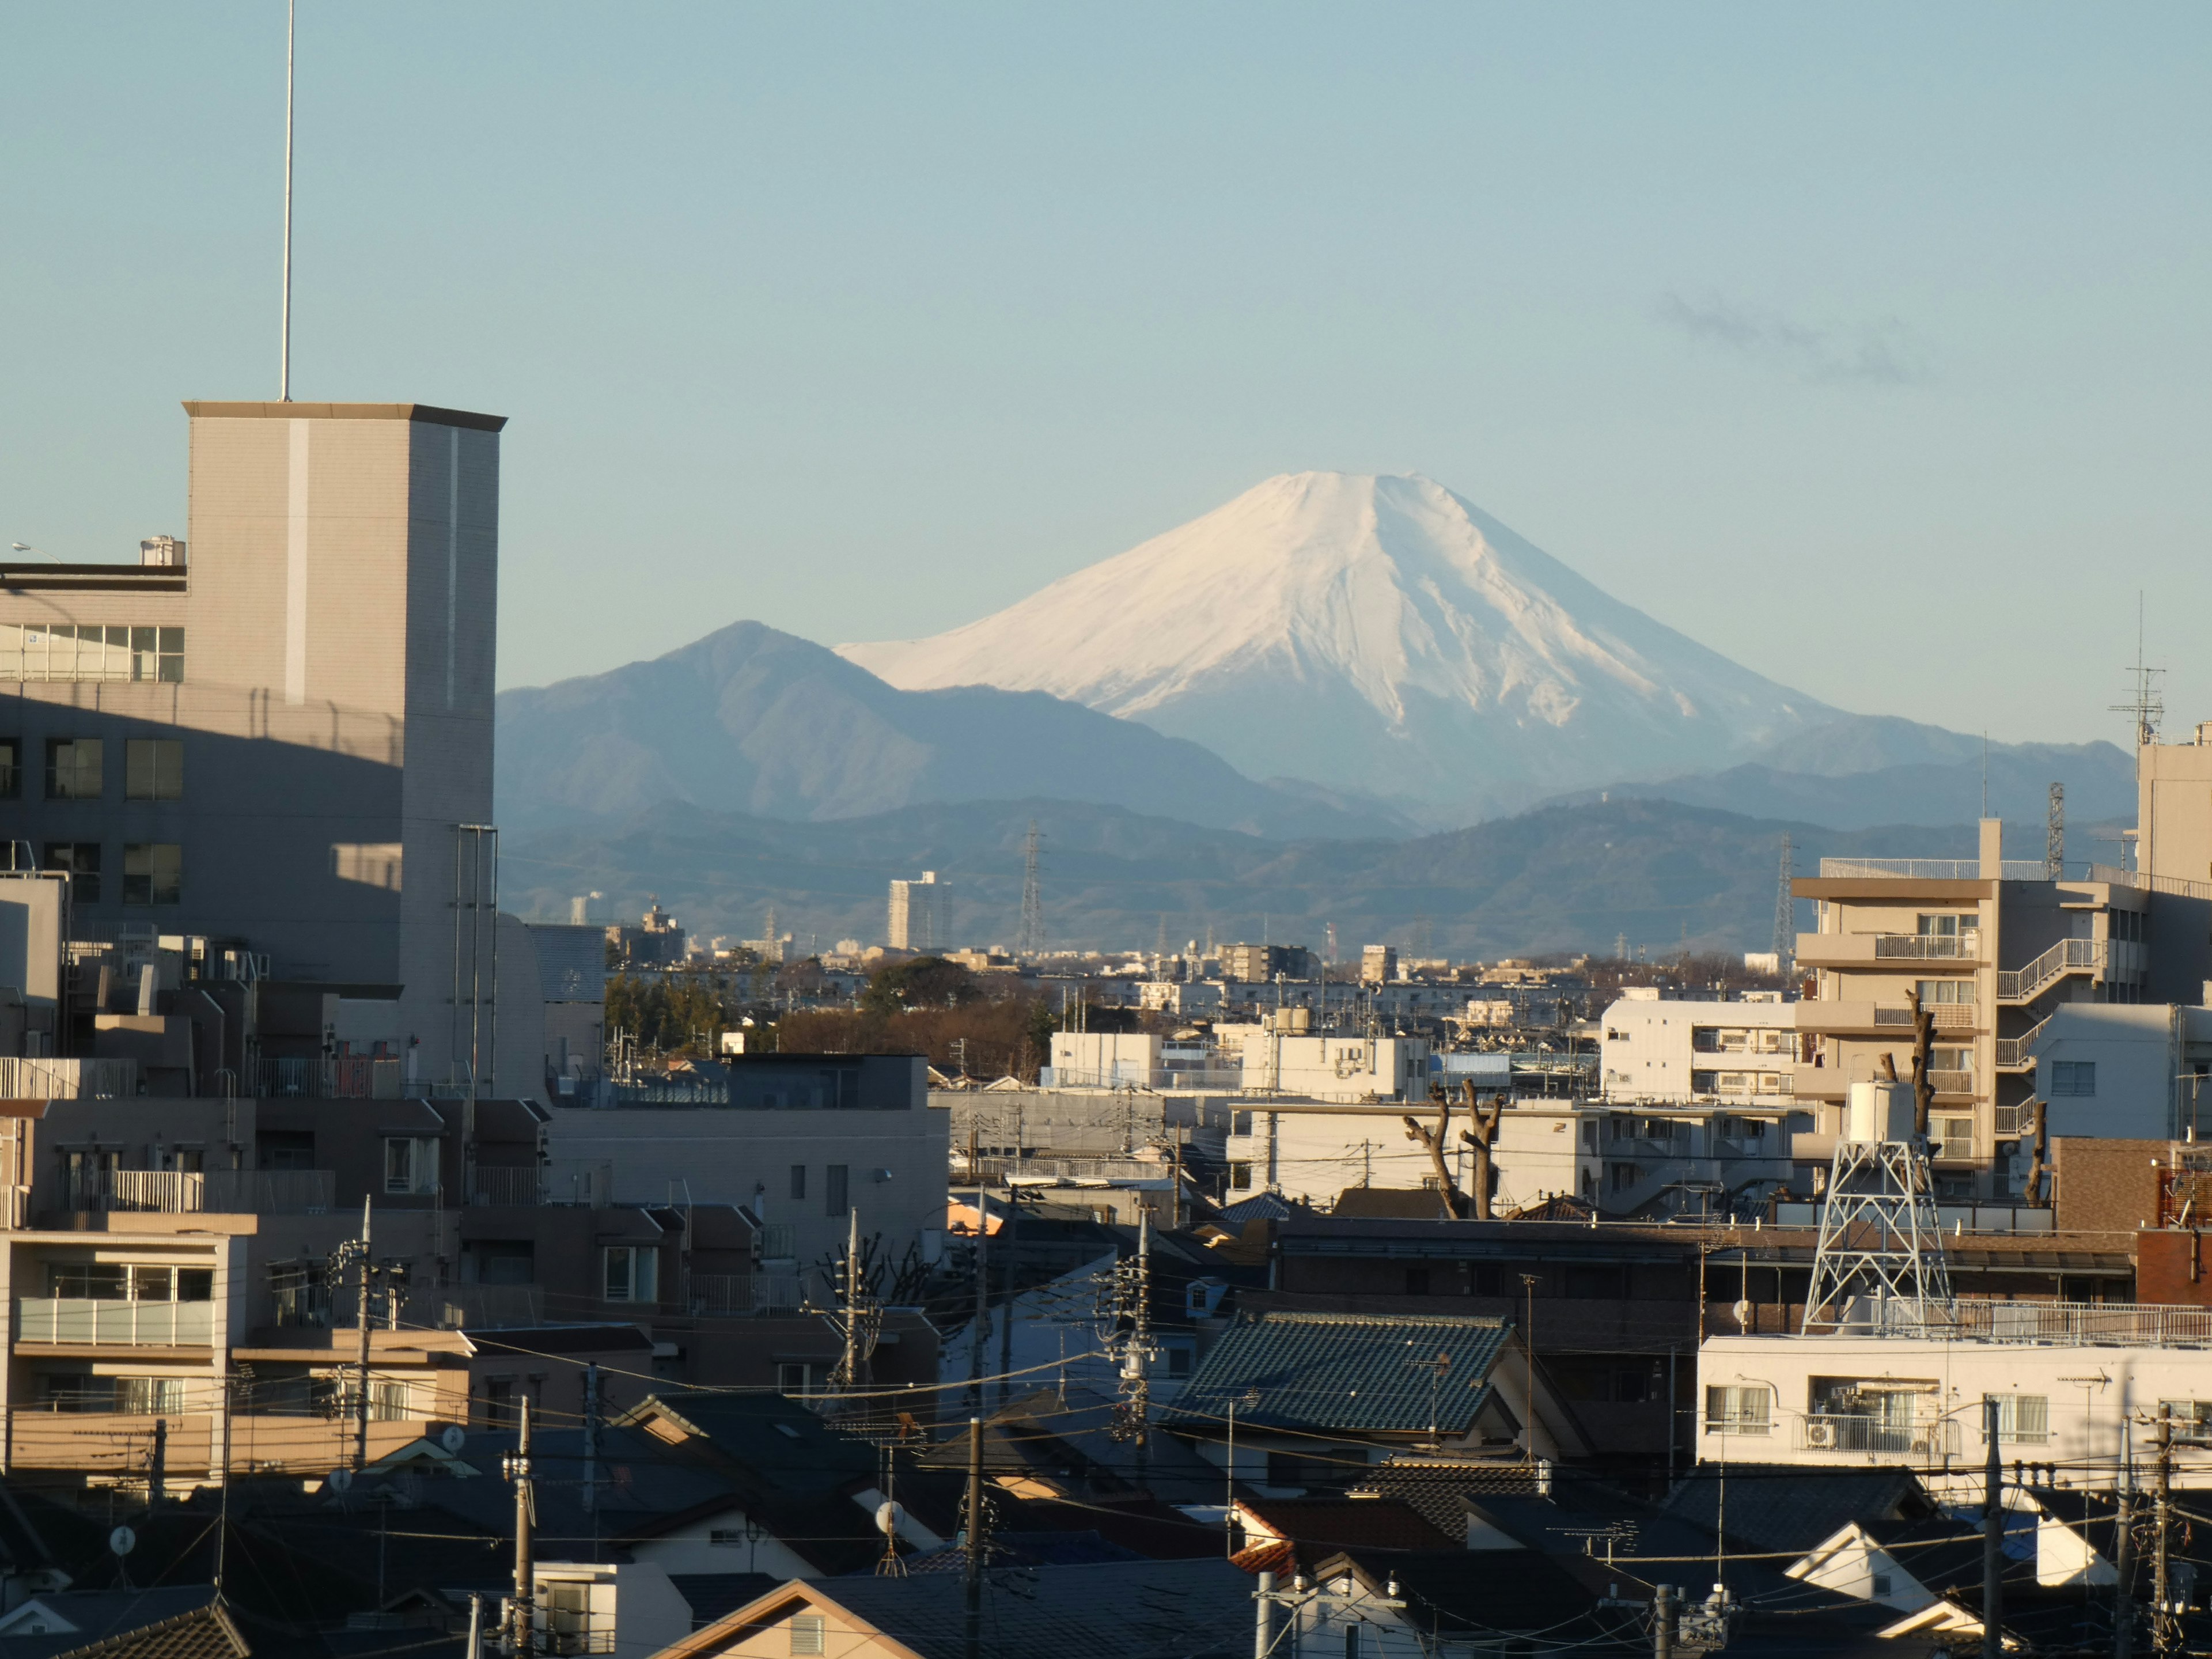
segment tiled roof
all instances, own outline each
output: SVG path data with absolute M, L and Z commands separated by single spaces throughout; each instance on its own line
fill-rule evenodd
M 0 1637 L 0 1659 L 46 1659 L 195 1615 L 207 1609 L 216 1598 L 213 1587 L 203 1584 L 136 1589 L 50 1592 L 28 1598 L 21 1607 L 10 1610 L 10 1632 Z M 50 1626 L 46 1633 L 32 1633 L 29 1626 L 41 1622 Z M 24 1611 L 33 1604 L 53 1617 L 42 1620 L 37 1612 Z
M 1253 1427 L 1310 1428 L 1344 1432 L 1421 1432 L 1431 1426 L 1431 1372 L 1422 1362 L 1447 1358 L 1433 1394 L 1436 1426 L 1445 1434 L 1464 1431 L 1485 1398 L 1490 1372 L 1503 1351 L 1513 1322 L 1499 1317 L 1425 1316 L 1370 1316 L 1338 1314 L 1271 1312 L 1226 1331 L 1206 1355 L 1174 1407 L 1162 1415 L 1163 1425 L 1217 1429 L 1226 1418 L 1230 1401 L 1238 1401 L 1238 1421 Z
M 119 1631 L 64 1652 L 64 1659 L 250 1659 L 251 1648 L 219 1601 L 212 1601 L 203 1607 Z
M 1537 1470 L 1523 1462 L 1449 1462 L 1393 1458 L 1373 1467 L 1352 1490 L 1356 1493 L 1368 1493 L 1411 1507 L 1428 1523 L 1456 1542 L 1464 1536 L 1467 1526 L 1466 1497 L 1479 1494 L 1528 1495 L 1535 1491 Z
M 1337 1217 L 1360 1218 L 1402 1218 L 1431 1220 L 1453 1218 L 1439 1188 L 1394 1188 L 1358 1187 L 1343 1189 L 1331 1212 Z
M 690 1607 L 695 1631 L 725 1616 L 775 1588 L 781 1580 L 773 1575 L 756 1571 L 702 1574 L 669 1574 L 669 1581 Z
M 1039 1659 L 1040 1656 L 1078 1655 L 1085 1659 L 1240 1659 L 1252 1651 L 1254 1584 L 1249 1576 L 1218 1557 L 1194 1560 L 1122 1562 L 992 1571 L 986 1575 L 981 1651 L 986 1659 Z M 960 1659 L 964 1650 L 964 1589 L 962 1575 L 933 1573 L 904 1577 L 859 1577 L 816 1581 L 812 1587 L 928 1659 Z
M 1934 1508 L 1913 1472 L 1902 1468 L 1813 1468 L 1793 1465 L 1731 1464 L 1723 1472 L 1714 1466 L 1702 1466 L 1684 1478 L 1661 1507 L 1663 1513 L 1711 1533 L 1719 1528 L 1725 1479 L 1725 1532 L 1729 1540 L 1760 1551 L 1809 1550 L 1852 1521 L 1864 1525 L 1928 1515 Z
M 1443 1532 L 1407 1504 L 1377 1498 L 1308 1498 L 1294 1499 L 1245 1498 L 1240 1505 L 1259 1525 L 1255 1528 L 1302 1544 L 1348 1549 L 1433 1551 L 1461 1546 L 1466 1530 L 1462 1522 L 1455 1534 Z

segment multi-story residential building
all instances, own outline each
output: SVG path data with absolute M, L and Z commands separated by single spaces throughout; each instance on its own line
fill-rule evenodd
M 1220 947 L 1219 957 L 1222 976 L 1227 981 L 1250 983 L 1269 983 L 1279 978 L 1293 981 L 1318 979 L 1312 952 L 1301 946 L 1267 945 L 1234 944 Z
M 1934 1015 L 1931 1127 L 1938 1191 L 1946 1197 L 1998 1196 L 2016 1189 L 2027 1165 L 2014 1148 L 2030 1123 L 2038 1044 L 2054 1011 L 2064 1002 L 2185 1003 L 2202 997 L 2212 931 L 2212 891 L 2168 890 L 2121 870 L 2094 869 L 2092 880 L 2052 879 L 2048 866 L 2002 860 L 2000 823 L 1984 819 L 1978 860 L 1823 860 L 1820 876 L 1796 880 L 1793 891 L 1816 902 L 1817 930 L 1798 937 L 1796 960 L 1806 978 L 1806 999 L 1795 1008 L 1801 1048 L 1792 1088 L 1796 1098 L 1819 1109 L 1820 1133 L 1834 1134 L 1850 1083 L 1875 1078 L 1885 1054 L 1906 1076 L 1912 1040 L 1911 994 Z
M 1724 1098 L 1770 1113 L 1790 1109 L 1796 1067 L 1796 1007 L 1771 994 L 1766 999 L 1723 1002 L 1634 998 L 1620 1000 L 1606 1010 L 1601 1018 L 1601 1079 L 1608 1103 L 1674 1103 Z
M 0 754 L 15 784 L 10 833 L 71 880 L 71 938 L 112 939 L 126 931 L 245 941 L 277 980 L 357 987 L 357 1000 L 386 1004 L 365 1043 L 413 1053 L 423 1076 L 495 1079 L 490 975 L 496 932 L 491 769 L 501 417 L 415 404 L 193 403 L 191 416 L 191 523 L 186 544 L 153 547 L 138 565 L 7 564 L 0 577 Z
M 886 940 L 891 949 L 926 952 L 941 950 L 951 944 L 946 912 L 947 884 L 939 881 L 936 872 L 926 871 L 918 880 L 893 879 L 890 884 Z
M 1395 981 L 1399 977 L 1397 952 L 1395 947 L 1385 945 L 1371 945 L 1363 947 L 1359 976 L 1362 984 L 1382 984 Z

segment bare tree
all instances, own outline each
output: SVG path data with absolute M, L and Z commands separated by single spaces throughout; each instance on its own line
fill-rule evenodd
M 1430 1095 L 1439 1113 L 1434 1130 L 1423 1127 L 1410 1114 L 1401 1117 L 1408 1139 L 1419 1143 L 1430 1155 L 1439 1190 L 1452 1218 L 1467 1218 L 1468 1209 L 1466 1195 L 1460 1191 L 1446 1158 L 1452 1103 L 1449 1094 L 1442 1085 L 1431 1085 Z
M 2045 1193 L 2045 1186 L 2050 1176 L 2047 1103 L 2039 1097 L 2033 1103 L 2033 1139 L 2030 1166 L 2026 1180 L 2023 1195 L 2032 1207 L 2046 1207 L 2050 1201 Z
M 1474 1218 L 1485 1220 L 1492 1219 L 1495 1181 L 1493 1149 L 1504 1109 L 1494 1101 L 1486 1106 L 1477 1104 L 1474 1083 L 1470 1079 L 1462 1081 L 1465 1103 L 1473 1129 L 1461 1131 L 1460 1140 L 1471 1149 L 1473 1164 L 1472 1197 Z

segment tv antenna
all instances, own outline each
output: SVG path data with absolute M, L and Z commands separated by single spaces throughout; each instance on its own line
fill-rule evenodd
M 286 77 L 286 118 L 284 178 L 284 202 L 280 356 L 280 401 L 289 402 L 289 360 L 292 276 L 294 134 L 295 116 L 295 46 L 296 0 L 288 0 Z
M 2138 643 L 2136 659 L 2130 671 L 2135 678 L 2135 695 L 2130 702 L 2109 706 L 2109 711 L 2130 714 L 2136 726 L 2136 744 L 2138 750 L 2154 743 L 2164 711 L 2160 683 L 2165 671 L 2162 667 L 2151 667 L 2146 664 L 2143 639 L 2143 595 L 2138 592 Z

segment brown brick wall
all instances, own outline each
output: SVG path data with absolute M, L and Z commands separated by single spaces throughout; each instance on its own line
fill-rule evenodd
M 2136 1299 L 2140 1302 L 2167 1305 L 2212 1306 L 2212 1255 L 2198 1230 L 2143 1231 L 2136 1238 Z
M 2120 1139 L 2055 1137 L 2052 1141 L 2057 1229 L 2062 1231 L 2130 1231 L 2157 1224 L 2160 1166 L 2168 1162 L 2172 1144 L 2166 1140 Z

